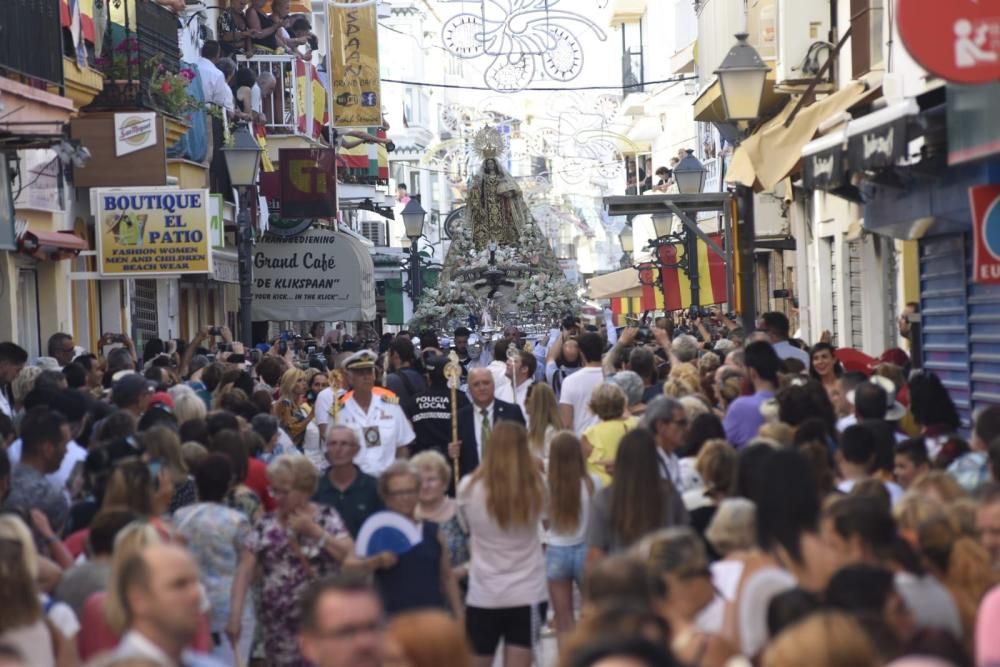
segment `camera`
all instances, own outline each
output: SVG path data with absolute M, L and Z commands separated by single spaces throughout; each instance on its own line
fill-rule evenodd
M 639 328 L 635 338 L 636 343 L 643 345 L 653 342 L 653 336 L 650 326 L 644 325 Z
M 396 147 L 396 145 L 390 140 L 391 141 L 387 141 L 384 145 L 387 152 L 391 152 L 395 151 Z
M 123 344 L 126 342 L 126 338 L 124 334 L 120 334 L 106 333 L 105 336 L 105 340 L 110 344 L 118 343 Z
M 210 327 L 208 332 L 210 336 L 222 336 L 222 327 L 217 326 Z
M 705 318 L 711 316 L 711 311 L 705 308 L 696 305 L 692 305 L 688 311 L 687 318 L 692 319 Z

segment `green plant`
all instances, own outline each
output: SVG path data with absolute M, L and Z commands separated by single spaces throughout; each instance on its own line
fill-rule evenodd
M 188 92 L 188 86 L 196 77 L 195 72 L 187 68 L 182 68 L 176 73 L 172 72 L 161 62 L 162 58 L 158 55 L 148 61 L 144 67 L 149 74 L 149 93 L 154 106 L 165 113 L 173 116 L 180 117 L 192 112 L 204 109 L 204 105 L 190 96 Z

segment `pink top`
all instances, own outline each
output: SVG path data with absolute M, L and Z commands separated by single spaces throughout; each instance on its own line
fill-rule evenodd
M 988 667 L 1000 665 L 1000 623 L 1000 585 L 992 589 L 984 598 L 979 608 L 976 621 L 975 644 L 975 658 L 977 667 Z

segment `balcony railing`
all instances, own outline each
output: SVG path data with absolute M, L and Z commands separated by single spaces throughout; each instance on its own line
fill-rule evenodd
M 178 20 L 175 14 L 152 0 L 124 0 L 121 5 L 121 14 L 117 16 L 113 14 L 105 32 L 103 51 L 97 59 L 98 68 L 102 70 L 108 80 L 103 91 L 90 106 L 94 109 L 103 108 L 153 108 L 149 93 L 149 75 L 147 68 L 151 62 L 162 65 L 172 72 L 177 72 L 180 65 L 180 54 L 178 34 Z
M 63 85 L 62 54 L 62 29 L 60 19 L 60 0 L 5 0 L 0 11 L 0 68 L 58 86 Z
M 302 91 L 297 87 L 294 68 L 296 60 L 295 56 L 271 55 L 255 55 L 248 59 L 244 55 L 238 58 L 239 67 L 246 66 L 253 70 L 259 78 L 262 73 L 268 72 L 274 76 L 276 82 L 273 94 L 262 100 L 263 112 L 267 120 L 265 124 L 269 133 L 292 134 L 297 132 L 297 119 L 295 110 L 302 108 L 299 99 L 300 92 L 311 91 L 311 86 L 304 86 Z

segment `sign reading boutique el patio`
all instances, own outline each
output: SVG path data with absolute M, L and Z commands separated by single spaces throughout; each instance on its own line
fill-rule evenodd
M 298 236 L 278 237 L 267 234 L 255 244 L 253 256 L 253 289 L 252 318 L 256 321 L 266 320 L 281 321 L 325 320 L 371 321 L 375 316 L 374 269 L 368 250 L 350 236 L 342 232 L 314 228 Z
M 212 272 L 211 236 L 209 232 L 209 191 L 202 189 L 127 188 L 110 190 L 97 190 L 94 195 L 97 248 L 100 274 L 106 276 L 127 277 L 208 273 Z

